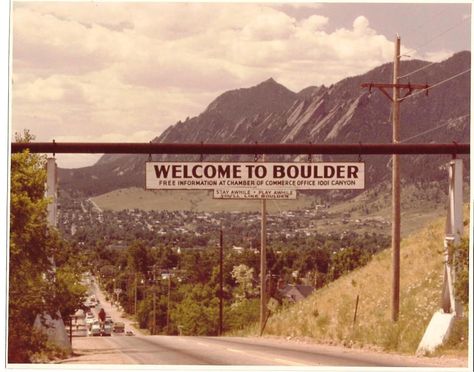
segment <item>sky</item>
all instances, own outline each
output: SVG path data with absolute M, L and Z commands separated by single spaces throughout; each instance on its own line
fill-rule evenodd
M 461 50 L 471 50 L 471 2 L 456 4 L 429 3 L 403 4 L 375 3 L 271 3 L 227 2 L 186 3 L 86 1 L 63 2 L 13 1 L 11 17 L 11 44 L 10 139 L 27 128 L 40 141 L 73 142 L 148 142 L 176 122 L 199 114 L 219 95 L 228 90 L 253 86 L 271 77 L 295 92 L 309 86 L 330 85 L 350 76 L 361 74 L 384 63 L 393 61 L 393 42 L 397 32 L 401 38 L 403 58 L 440 61 Z M 69 168 L 92 165 L 101 155 L 59 154 L 55 156 L 60 167 Z

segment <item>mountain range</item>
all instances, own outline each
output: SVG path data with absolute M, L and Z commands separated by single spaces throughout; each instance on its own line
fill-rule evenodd
M 151 141 L 159 143 L 371 143 L 390 143 L 392 136 L 391 113 L 391 102 L 378 90 L 361 88 L 362 83 L 390 83 L 392 79 L 392 64 L 387 63 L 358 76 L 349 77 L 329 86 L 310 86 L 298 92 L 293 92 L 271 78 L 255 86 L 228 91 L 217 97 L 200 115 L 177 122 Z M 437 63 L 418 60 L 401 61 L 400 69 L 401 83 L 431 84 L 428 94 L 415 92 L 401 103 L 401 122 L 400 135 L 402 143 L 468 143 L 470 132 L 470 72 L 451 79 L 451 77 L 470 69 L 471 52 L 464 51 L 455 54 L 447 60 Z M 149 155 L 105 154 L 93 166 L 75 169 L 59 169 L 59 177 L 62 188 L 79 192 L 89 196 L 132 186 L 144 187 L 145 161 L 149 159 Z M 449 156 L 402 156 L 402 176 L 406 182 L 437 180 L 447 176 L 446 166 Z M 366 162 L 367 188 L 390 178 L 390 156 L 366 156 L 361 159 Z M 200 156 L 153 155 L 151 160 L 199 160 Z M 251 160 L 248 155 L 236 156 L 215 156 L 205 156 L 205 160 Z M 308 156 L 269 156 L 267 160 L 302 161 Z M 353 156 L 314 156 L 323 160 L 358 160 Z

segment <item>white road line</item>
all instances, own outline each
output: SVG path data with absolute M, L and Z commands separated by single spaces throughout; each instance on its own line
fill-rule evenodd
M 241 350 L 230 348 L 226 348 L 227 351 L 235 352 L 236 353 L 245 354 L 250 357 L 253 357 L 262 359 L 287 365 L 300 366 L 309 366 L 306 364 L 297 362 L 285 359 L 268 357 L 259 353 L 252 352 Z
M 277 358 L 272 359 L 276 362 L 281 363 L 288 364 L 286 365 L 303 366 L 307 366 L 307 364 L 301 363 L 296 362 L 285 359 Z
M 234 349 L 230 348 L 226 348 L 226 350 L 233 352 L 240 353 L 245 353 L 245 351 Z

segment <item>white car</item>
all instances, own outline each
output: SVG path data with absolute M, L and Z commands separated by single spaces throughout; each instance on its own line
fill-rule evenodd
M 85 320 L 86 325 L 90 330 L 90 328 L 96 319 L 95 318 L 93 314 L 89 312 L 90 313 L 87 313 Z
M 90 329 L 89 334 L 91 336 L 100 336 L 101 334 L 101 326 L 99 322 L 99 321 L 95 320 Z

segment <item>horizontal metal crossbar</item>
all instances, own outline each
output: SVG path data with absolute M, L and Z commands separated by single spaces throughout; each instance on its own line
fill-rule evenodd
M 427 84 L 414 84 L 408 83 L 404 84 L 400 84 L 378 83 L 363 83 L 362 82 L 361 87 L 368 88 L 394 88 L 407 89 L 414 90 L 425 89 L 429 89 L 430 86 Z
M 199 144 L 193 143 L 90 143 L 70 142 L 60 143 L 54 142 L 32 142 L 28 143 L 16 142 L 12 143 L 11 148 L 13 154 L 27 149 L 32 153 L 50 153 L 54 154 L 65 153 L 95 153 L 118 154 L 295 154 L 365 154 L 369 155 L 392 154 L 470 154 L 470 144 L 445 143 L 440 144 L 322 144 L 227 144 L 203 143 Z

